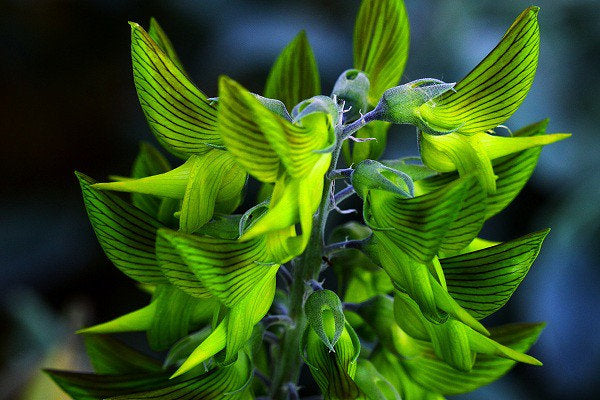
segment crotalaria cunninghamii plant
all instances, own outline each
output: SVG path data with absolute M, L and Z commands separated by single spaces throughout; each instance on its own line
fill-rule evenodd
M 129 177 L 115 177 L 103 184 L 77 172 L 90 222 L 107 257 L 150 296 L 149 305 L 112 320 L 81 330 L 95 374 L 48 370 L 49 375 L 74 399 L 195 399 L 300 398 L 299 374 L 305 365 L 326 399 L 431 399 L 471 391 L 498 379 L 517 362 L 542 365 L 536 358 L 526 354 L 542 330 L 543 323 L 514 324 L 487 329 L 480 321 L 504 305 L 528 272 L 549 230 L 541 230 L 501 244 L 477 237 L 485 221 L 505 208 L 518 194 L 532 174 L 543 146 L 570 136 L 546 133 L 547 119 L 503 136 L 496 131 L 520 106 L 533 82 L 539 51 L 538 7 L 529 7 L 520 14 L 494 48 L 471 72 L 456 84 L 425 77 L 398 86 L 407 57 L 409 40 L 408 18 L 402 0 L 362 0 L 354 31 L 354 67 L 341 73 L 330 96 L 322 95 L 317 65 L 305 33 L 301 31 L 275 61 L 262 95 L 251 93 L 230 77 L 220 76 L 218 97 L 208 98 L 191 81 L 163 30 L 154 19 L 148 31 L 131 22 L 134 82 L 148 126 L 162 147 L 182 161 L 174 168 L 154 146 L 142 144 Z M 390 124 L 412 124 L 417 128 L 420 157 L 376 161 L 383 153 Z M 109 334 L 144 330 L 152 350 L 168 351 L 162 363 L 129 347 Z M 362 218 L 326 231 L 329 214 L 334 211 L 349 213 L 338 205 L 355 194 L 362 200 Z M 262 184 L 253 207 L 240 208 L 249 178 Z M 320 280 L 328 268 L 338 282 Z

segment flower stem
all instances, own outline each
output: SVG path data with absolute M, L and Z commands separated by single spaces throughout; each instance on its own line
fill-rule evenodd
M 289 307 L 289 316 L 294 323 L 285 332 L 280 345 L 273 374 L 271 390 L 273 399 L 287 399 L 290 384 L 297 384 L 303 363 L 300 353 L 300 341 L 306 326 L 306 319 L 303 308 L 303 302 L 306 290 L 311 288 L 306 283 L 312 280 L 318 280 L 321 269 L 325 243 L 324 236 L 328 215 L 331 210 L 330 203 L 333 193 L 332 176 L 331 172 L 336 169 L 342 146 L 343 126 L 336 126 L 336 132 L 337 142 L 332 152 L 332 160 L 328 171 L 325 175 L 321 201 L 320 205 L 313 219 L 313 224 L 310 238 L 304 253 L 293 262 L 293 279 L 290 290 Z

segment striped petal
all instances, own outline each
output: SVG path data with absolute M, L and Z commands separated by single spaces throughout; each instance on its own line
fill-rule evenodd
M 449 292 L 456 301 L 476 318 L 481 319 L 493 313 L 502 307 L 509 299 L 524 278 L 539 252 L 543 241 L 549 232 L 548 229 L 521 237 L 517 239 L 480 250 L 440 260 L 444 273 Z
M 428 265 L 418 263 L 412 259 L 399 249 L 387 238 L 375 232 L 375 238 L 364 250 L 387 272 L 396 288 L 408 294 L 413 301 L 417 303 L 421 313 L 430 321 L 436 324 L 441 324 L 448 320 L 449 315 L 478 331 L 487 334 L 487 330 L 454 300 L 443 286 L 433 275 Z
M 273 275 L 280 265 L 274 264 L 269 264 L 269 258 L 263 238 L 245 242 L 187 234 L 164 229 L 159 231 L 159 236 L 173 245 L 190 269 L 198 278 L 202 284 L 210 293 L 218 298 L 228 307 L 233 307 L 245 298 L 265 275 Z
M 492 160 L 493 173 L 496 177 L 496 192 L 487 194 L 486 203 L 486 220 L 504 209 L 518 194 L 525 185 L 531 176 L 539 158 L 542 149 L 541 145 L 500 157 Z M 405 169 L 407 166 L 414 169 L 425 168 L 417 165 L 407 164 L 401 160 L 392 161 L 393 165 L 388 163 L 392 167 L 409 173 L 415 181 L 415 193 L 420 194 L 427 193 L 443 186 L 458 178 L 458 174 L 453 172 L 438 174 L 425 173 L 422 178 L 414 173 L 420 172 Z M 548 120 L 544 120 L 527 126 L 514 132 L 512 136 L 521 138 L 545 134 Z
M 156 256 L 158 264 L 162 272 L 171 284 L 175 286 L 191 296 L 199 298 L 208 298 L 212 296 L 211 294 L 185 262 L 173 244 L 161 235 L 158 235 L 156 239 Z
M 228 151 L 232 153 L 238 162 L 253 176 L 261 182 L 275 182 L 279 174 L 280 166 L 280 160 L 278 155 L 271 147 L 255 118 L 255 110 L 263 109 L 277 119 L 277 117 L 261 105 L 259 101 L 250 93 L 243 88 L 236 82 L 222 75 L 219 80 L 219 112 L 218 116 L 219 130 L 223 141 Z
M 154 250 L 157 229 L 163 226 L 162 224 L 136 207 L 127 203 L 116 196 L 93 188 L 94 180 L 80 173 L 76 173 L 79 180 L 88 216 L 99 242 L 107 256 L 117 268 L 131 278 L 141 283 L 152 284 L 166 283 L 166 280 L 157 263 Z
M 220 81 L 219 120 L 222 136 L 227 148 L 247 171 L 262 182 L 275 182 L 281 172 L 281 164 L 292 177 L 305 176 L 323 155 L 316 151 L 330 147 L 334 140 L 332 120 L 328 114 L 319 111 L 302 118 L 296 125 L 267 109 L 249 92 L 228 77 L 221 77 Z
M 177 65 L 145 31 L 142 27 L 135 23 L 131 23 L 132 32 L 131 36 L 132 42 L 131 48 L 135 85 L 141 105 L 152 132 L 158 140 L 168 151 L 177 156 L 185 159 L 194 154 L 201 154 L 222 143 L 216 128 L 217 122 L 216 109 L 202 92 L 196 88 L 186 75 Z
M 272 304 L 276 288 L 274 275 L 266 274 L 255 286 L 248 296 L 233 307 L 211 333 L 189 356 L 173 375 L 175 377 L 188 372 L 222 350 L 226 349 L 224 363 L 230 362 L 235 355 L 251 338 L 254 326 L 266 315 Z
M 403 363 L 412 380 L 426 390 L 445 395 L 455 395 L 469 392 L 494 381 L 501 377 L 515 365 L 515 361 L 490 355 L 478 354 L 472 369 L 468 372 L 462 372 L 455 369 L 436 358 L 431 347 L 421 341 L 421 345 L 425 356 L 417 358 L 404 360 Z M 496 328 L 492 328 L 490 338 L 500 344 L 519 352 L 526 352 L 535 343 L 545 324 L 516 324 L 506 325 Z
M 518 108 L 525 98 L 532 84 L 537 67 L 539 48 L 539 28 L 537 20 L 538 7 L 529 7 L 519 15 L 497 45 L 477 66 L 451 90 L 418 108 L 418 113 L 422 121 L 432 130 L 439 132 L 454 130 L 462 134 L 474 134 L 492 129 L 507 120 Z
M 303 100 L 320 94 L 321 90 L 320 79 L 316 61 L 311 47 L 306 36 L 305 31 L 301 31 L 284 49 L 278 57 L 271 70 L 267 79 L 264 93 L 265 97 L 275 99 L 281 100 L 289 111 L 297 104 Z
M 126 345 L 119 340 L 107 335 L 85 335 L 84 339 L 86 352 L 95 372 L 99 374 L 124 374 L 143 373 L 158 372 L 162 370 L 162 365 L 158 360 L 136 350 Z
M 351 326 L 347 322 L 342 332 L 332 351 L 312 328 L 307 328 L 303 336 L 300 344 L 303 355 L 311 373 L 319 387 L 325 399 L 367 399 L 356 384 L 353 379 L 356 372 L 357 360 L 360 350 L 360 343 L 356 334 Z M 329 339 L 333 339 L 335 328 L 334 318 L 330 310 L 326 309 L 323 313 L 324 326 Z
M 159 285 L 155 291 L 153 298 L 149 305 L 137 310 L 103 323 L 79 330 L 78 333 L 89 334 L 98 334 L 145 331 L 147 335 L 148 342 L 151 348 L 158 351 L 166 349 L 182 337 L 187 335 L 190 330 L 210 321 L 218 304 L 214 299 L 199 299 L 191 297 L 182 291 L 171 285 Z
M 105 399 L 114 400 L 139 399 L 172 400 L 188 398 L 219 399 L 226 397 L 230 399 L 238 399 L 245 398 L 245 388 L 252 375 L 252 366 L 248 357 L 241 353 L 236 361 L 230 365 L 222 367 L 218 367 L 191 378 L 169 379 L 169 373 L 162 372 L 150 374 L 108 375 L 99 375 L 84 373 L 74 373 L 47 369 L 46 373 L 67 393 L 75 400 L 90 400 Z
M 409 43 L 409 25 L 408 18 L 403 0 L 363 0 L 356 19 L 354 30 L 354 67 L 365 72 L 370 80 L 370 89 L 368 98 L 370 105 L 375 105 L 385 90 L 398 84 L 403 72 L 408 55 Z
M 159 351 L 166 350 L 177 341 L 188 334 L 191 329 L 199 327 L 199 322 L 207 322 L 211 319 L 213 309 L 209 309 L 208 311 L 200 321 L 195 321 L 193 317 L 197 316 L 194 309 L 198 306 L 203 310 L 206 310 L 203 303 L 208 301 L 213 308 L 217 304 L 213 301 L 194 298 L 172 285 L 159 285 L 156 290 L 153 296 L 153 301 L 156 305 L 154 316 L 147 332 L 147 338 L 149 346 L 154 350 Z
M 486 212 L 486 197 L 483 189 L 479 182 L 475 179 L 470 179 L 467 184 L 466 195 L 461 203 L 461 207 L 453 221 L 450 224 L 446 233 L 443 238 L 439 252 L 440 255 L 452 255 L 457 253 L 469 244 L 477 235 L 481 229 L 485 220 Z
M 382 190 L 371 190 L 365 198 L 366 223 L 379 234 L 388 237 L 397 247 L 416 260 L 424 264 L 428 264 L 438 252 L 448 230 L 458 214 L 470 184 L 470 179 L 456 181 L 436 191 L 418 197 L 408 198 Z
M 170 40 L 156 19 L 152 17 L 150 20 L 150 23 L 148 31 L 148 35 L 153 39 L 156 44 L 163 52 L 172 61 L 174 65 L 178 67 L 181 72 L 188 76 Z
M 452 318 L 441 324 L 434 324 L 423 317 L 417 305 L 408 295 L 397 292 L 394 299 L 394 312 L 396 321 L 402 329 L 409 328 L 408 323 L 420 318 L 420 324 L 425 328 L 428 338 L 420 337 L 418 339 L 430 342 L 435 356 L 455 369 L 464 372 L 470 371 L 473 367 L 475 359 L 474 353 L 505 358 L 534 365 L 542 365 L 537 359 L 503 345 L 475 331 L 471 328 Z
M 221 210 L 229 215 L 239 204 L 246 181 L 246 173 L 237 163 L 229 152 L 217 149 L 213 149 L 201 157 L 192 167 L 181 206 L 180 223 L 180 229 L 185 232 L 191 233 L 196 231 L 212 219 L 217 204 L 227 204 L 229 209 Z
M 99 189 L 129 192 L 152 195 L 172 199 L 182 199 L 179 221 L 180 229 L 186 232 L 195 232 L 208 222 L 212 218 L 215 211 L 230 213 L 239 205 L 246 181 L 246 173 L 237 163 L 229 152 L 218 149 L 212 149 L 202 155 L 190 156 L 186 162 L 179 167 L 164 173 L 145 177 L 138 179 L 129 179 L 113 182 L 96 184 L 94 187 Z

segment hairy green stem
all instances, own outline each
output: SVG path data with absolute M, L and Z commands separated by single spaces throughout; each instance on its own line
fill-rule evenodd
M 341 132 L 341 125 L 335 128 L 338 141 L 333 149 L 331 163 L 325 179 L 320 206 L 314 217 L 311 235 L 305 251 L 293 264 L 293 281 L 290 289 L 289 308 L 289 316 L 294 323 L 285 332 L 279 347 L 279 358 L 276 362 L 276 366 L 273 374 L 271 390 L 273 398 L 283 400 L 288 399 L 289 389 L 289 383 L 296 385 L 298 380 L 303 363 L 300 352 L 300 340 L 306 326 L 306 318 L 303 308 L 303 303 L 308 281 L 318 279 L 323 261 L 322 258 L 325 244 L 324 237 L 328 214 L 331 210 L 330 203 L 333 193 L 331 174 L 336 168 L 342 147 Z

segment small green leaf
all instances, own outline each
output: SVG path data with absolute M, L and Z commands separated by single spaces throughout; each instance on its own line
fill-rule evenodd
M 318 95 L 321 91 L 320 78 L 315 58 L 313 52 L 306 36 L 305 31 L 301 31 L 284 49 L 278 57 L 271 70 L 267 79 L 264 95 L 269 98 L 278 99 L 284 103 L 289 111 L 302 100 Z
M 445 275 L 449 293 L 458 303 L 475 317 L 481 319 L 500 309 L 508 300 L 524 278 L 539 252 L 543 241 L 549 232 L 549 228 L 517 239 L 480 250 L 440 260 Z
M 145 31 L 142 27 L 134 23 L 130 23 L 132 30 L 131 38 L 132 42 L 131 46 L 134 76 L 134 80 L 141 105 L 152 132 L 158 140 L 168 151 L 177 156 L 185 159 L 194 154 L 201 154 L 209 150 L 214 146 L 219 146 L 221 142 L 217 128 L 217 114 L 216 109 L 202 92 L 196 88 L 177 65 Z
M 329 290 L 319 290 L 312 293 L 307 299 L 305 303 L 304 308 L 309 325 L 326 346 L 332 351 L 334 351 L 334 347 L 340 337 L 344 328 L 345 320 L 343 312 L 342 304 L 338 296 L 333 292 Z M 323 312 L 325 308 L 330 309 L 333 316 L 333 331 L 330 333 L 324 323 Z
M 96 373 L 101 374 L 126 374 L 156 372 L 162 371 L 162 367 L 159 361 L 128 346 L 122 342 L 112 337 L 105 335 L 97 335 L 91 334 L 84 337 L 86 352 Z
M 532 84 L 537 67 L 539 48 L 539 29 L 537 19 L 539 7 L 529 7 L 521 13 L 504 35 L 499 43 L 472 71 L 455 86 L 453 91 L 449 91 L 420 107 L 419 113 L 423 121 L 432 129 L 441 132 L 457 129 L 457 133 L 474 134 L 492 129 L 507 120 L 518 108 L 525 98 Z
M 91 185 L 95 182 L 90 178 L 80 173 L 76 173 L 81 186 L 84 201 L 90 221 L 100 244 L 108 258 L 125 274 L 141 283 L 152 284 L 166 283 L 166 279 L 157 264 L 154 249 L 156 231 L 162 224 L 139 209 L 127 203 L 114 195 L 94 189 Z
M 150 24 L 148 34 L 154 41 L 158 46 L 179 69 L 187 76 L 188 76 L 170 40 L 164 31 L 155 18 L 152 17 L 150 20 Z
M 356 19 L 354 30 L 354 67 L 365 72 L 370 80 L 369 104 L 375 105 L 385 90 L 397 84 L 401 78 L 408 55 L 409 45 L 409 25 L 408 18 L 403 0 L 363 0 Z

